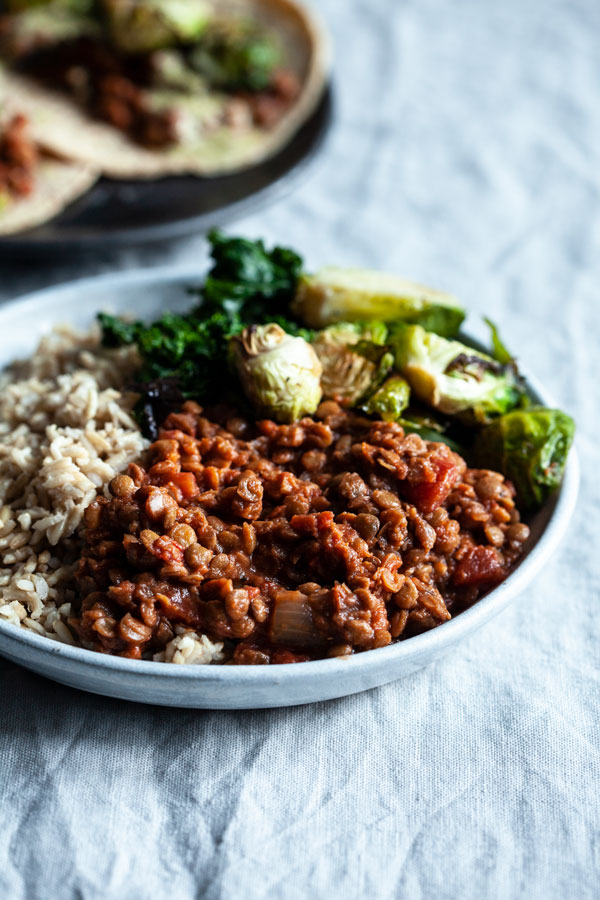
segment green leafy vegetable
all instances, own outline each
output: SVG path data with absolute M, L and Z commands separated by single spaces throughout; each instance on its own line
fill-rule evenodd
M 185 315 L 165 314 L 149 325 L 104 314 L 99 315 L 103 344 L 112 347 L 136 343 L 142 360 L 142 366 L 138 379 L 143 390 L 139 408 L 145 408 L 153 399 L 144 396 L 143 383 L 153 383 L 153 396 L 160 394 L 155 384 L 162 379 L 177 385 L 183 397 L 205 400 L 217 396 L 222 397 L 236 384 L 227 364 L 228 345 L 231 338 L 241 332 L 245 325 L 274 321 L 294 336 L 309 338 L 310 333 L 285 317 L 302 267 L 302 259 L 292 251 L 279 247 L 267 252 L 263 242 L 227 237 L 214 230 L 209 236 L 212 250 L 213 265 L 203 287 L 194 292 L 200 295 L 201 304 Z
M 288 312 L 288 308 L 302 270 L 302 259 L 292 250 L 280 247 L 267 251 L 263 242 L 239 238 L 231 238 L 213 229 L 208 235 L 214 264 L 200 292 L 207 310 L 219 309 L 231 313 L 242 313 L 247 323 L 263 321 L 268 317 L 278 316 Z
M 217 361 L 220 354 L 222 358 L 229 337 L 244 327 L 238 316 L 215 312 L 207 318 L 200 318 L 197 312 L 186 316 L 167 313 L 147 327 L 138 322 L 130 323 L 106 314 L 100 314 L 99 318 L 103 331 L 103 345 L 110 347 L 136 343 L 142 360 L 142 366 L 138 379 L 141 383 L 153 381 L 160 378 L 176 378 L 185 397 L 202 396 L 213 382 L 217 374 L 208 364 Z M 219 377 L 223 376 L 222 369 Z
M 492 345 L 492 355 L 494 359 L 502 364 L 510 364 L 514 362 L 514 358 L 500 337 L 498 328 L 489 318 L 485 317 L 484 321 L 490 329 Z
M 562 479 L 568 452 L 574 438 L 575 426 L 573 419 L 562 411 L 537 406 L 524 410 L 515 410 L 501 417 L 481 431 L 476 440 L 474 451 L 475 465 L 500 471 L 514 483 L 520 507 L 530 509 L 539 508 L 559 485 Z
M 408 383 L 402 376 L 392 375 L 369 397 L 362 407 L 367 413 L 387 421 L 398 422 L 410 401 L 410 387 Z
M 398 328 L 393 338 L 396 368 L 404 375 L 418 399 L 445 414 L 459 417 L 469 424 L 484 424 L 516 406 L 521 398 L 523 389 L 513 364 L 502 365 L 491 357 L 457 341 L 448 340 L 430 332 L 417 325 L 411 325 Z
M 265 31 L 246 21 L 214 20 L 201 36 L 199 41 L 190 54 L 190 63 L 193 69 L 206 78 L 213 87 L 228 91 L 260 91 L 268 88 L 272 80 L 273 73 L 280 60 L 279 48 Z
M 101 4 L 106 16 L 111 39 L 119 49 L 127 53 L 145 53 L 200 39 L 212 15 L 209 4 L 203 0 L 101 0 Z
M 138 347 L 144 361 L 142 376 L 145 381 L 161 377 L 177 376 L 185 396 L 203 396 L 214 381 L 216 374 L 209 364 L 217 361 L 229 337 L 243 326 L 241 322 L 235 315 L 217 312 L 202 320 L 196 314 L 188 317 L 166 313 L 157 322 L 139 332 L 137 339 Z
M 105 313 L 99 313 L 97 317 L 102 330 L 102 342 L 105 347 L 114 348 L 124 345 L 132 344 L 136 342 L 139 334 L 144 328 L 143 323 L 138 321 L 131 322 L 116 316 Z

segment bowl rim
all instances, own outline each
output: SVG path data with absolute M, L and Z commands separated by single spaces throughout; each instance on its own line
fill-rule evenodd
M 62 659 L 66 663 L 131 677 L 180 679 L 186 682 L 265 683 L 291 679 L 300 682 L 341 674 L 350 665 L 356 675 L 359 669 L 365 674 L 389 663 L 409 662 L 444 650 L 466 637 L 503 610 L 532 580 L 558 546 L 567 528 L 577 501 L 580 477 L 580 469 L 577 449 L 574 445 L 570 451 L 561 488 L 547 503 L 553 504 L 549 519 L 539 539 L 503 582 L 465 611 L 434 629 L 406 640 L 344 658 L 334 658 L 304 662 L 300 665 L 259 666 L 245 665 L 170 665 L 149 660 L 134 660 L 108 655 L 67 644 L 0 620 L 0 634 L 4 645 L 23 645 L 37 655 Z M 4 319 L 26 318 L 49 302 L 92 287 L 94 292 L 114 288 L 138 287 L 148 283 L 169 285 L 193 283 L 203 276 L 203 267 L 156 266 L 94 275 L 57 284 L 25 294 L 0 306 L 0 328 Z M 534 378 L 525 373 L 526 385 L 544 406 L 554 406 L 552 399 Z M 475 345 L 479 342 L 468 329 L 462 333 Z M 52 325 L 60 324 L 60 319 L 50 317 Z

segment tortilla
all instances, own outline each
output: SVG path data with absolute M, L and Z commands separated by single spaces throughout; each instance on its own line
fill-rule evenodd
M 226 6 L 234 14 L 252 17 L 263 23 L 277 35 L 281 45 L 283 64 L 299 77 L 301 85 L 300 95 L 276 125 L 270 131 L 253 126 L 240 130 L 227 126 L 220 126 L 188 141 L 160 150 L 150 150 L 137 145 L 113 126 L 93 120 L 64 95 L 41 87 L 35 82 L 4 69 L 4 82 L 13 102 L 30 120 L 31 133 L 39 144 L 62 157 L 74 159 L 115 178 L 149 178 L 177 174 L 193 174 L 213 176 L 235 171 L 260 163 L 276 153 L 288 142 L 313 112 L 322 96 L 329 67 L 329 45 L 323 30 L 313 14 L 292 0 L 238 0 Z M 212 91 L 206 96 L 189 98 L 189 102 L 198 104 L 197 121 L 202 121 L 213 112 L 218 111 L 227 100 L 226 96 Z
M 52 218 L 89 189 L 97 179 L 98 173 L 85 164 L 46 158 L 42 158 L 36 170 L 34 188 L 30 196 L 18 197 L 11 197 L 0 210 L 0 236 L 20 232 L 44 223 Z

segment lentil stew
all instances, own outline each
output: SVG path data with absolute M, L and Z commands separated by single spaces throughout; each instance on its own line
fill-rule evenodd
M 187 626 L 225 643 L 235 664 L 285 663 L 340 656 L 384 646 L 443 624 L 504 578 L 521 554 L 530 529 L 520 521 L 512 485 L 499 473 L 471 467 L 445 444 L 426 441 L 395 423 L 368 419 L 331 401 L 322 402 L 314 415 L 288 425 L 265 419 L 255 423 L 223 409 L 207 413 L 191 400 L 169 416 L 141 464 L 136 463 L 110 483 L 110 497 L 99 496 L 85 512 L 84 547 L 76 577 L 80 598 L 68 622 L 86 647 L 130 658 L 147 658 L 171 641 L 176 627 Z

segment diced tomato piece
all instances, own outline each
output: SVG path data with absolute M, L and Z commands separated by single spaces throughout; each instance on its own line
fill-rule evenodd
M 176 622 L 181 622 L 190 626 L 198 626 L 203 624 L 203 619 L 201 613 L 201 605 L 187 592 L 184 589 L 174 588 L 165 593 L 157 593 L 155 596 L 158 606 L 163 614 L 169 619 Z
M 296 515 L 291 517 L 290 524 L 293 529 L 300 534 L 307 534 L 313 537 L 316 537 L 318 532 L 317 528 L 318 524 L 316 514 Z
M 430 461 L 435 473 L 434 479 L 415 482 L 406 481 L 402 482 L 402 493 L 406 499 L 424 513 L 429 513 L 441 506 L 454 486 L 460 470 L 458 465 L 450 458 L 441 455 L 440 457 L 432 457 Z
M 180 472 L 172 477 L 172 481 L 180 490 L 184 499 L 189 499 L 196 497 L 199 493 L 199 488 L 194 474 L 190 472 Z
M 326 530 L 330 528 L 334 521 L 334 516 L 333 512 L 329 510 L 326 510 L 320 513 L 319 513 L 317 517 L 318 527 L 320 531 Z
M 494 583 L 502 580 L 505 574 L 505 570 L 496 550 L 491 547 L 476 546 L 460 561 L 454 573 L 453 580 L 455 585 L 459 586 L 470 585 L 479 585 L 487 583 Z
M 153 543 L 149 550 L 153 555 L 167 564 L 173 564 L 171 563 L 181 564 L 184 557 L 184 551 L 176 542 L 161 534 Z
M 304 662 L 310 660 L 309 656 L 297 653 L 284 649 L 280 649 L 275 651 L 272 657 L 272 664 L 286 664 Z

